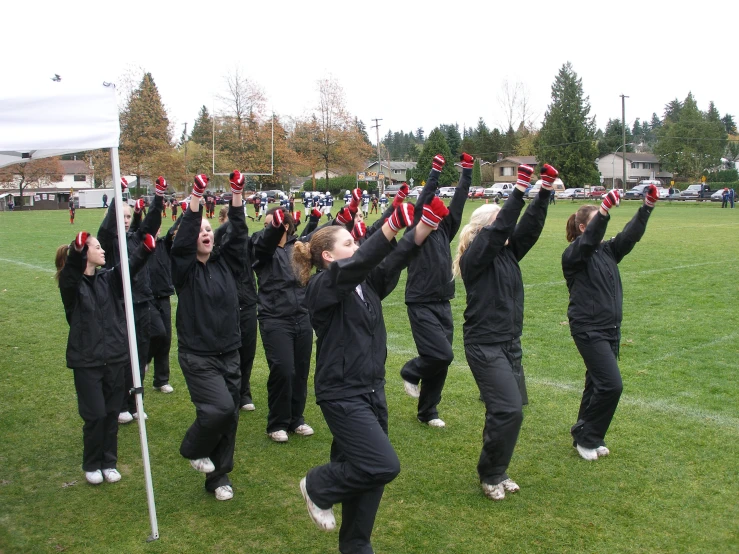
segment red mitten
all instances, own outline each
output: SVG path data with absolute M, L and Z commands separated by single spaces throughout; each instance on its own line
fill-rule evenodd
M 472 169 L 472 168 L 474 164 L 474 158 L 470 155 L 466 153 L 462 153 L 460 157 L 461 165 L 463 169 Z
M 144 237 L 143 244 L 145 248 L 148 252 L 152 252 L 155 250 L 156 246 L 156 239 L 150 234 L 146 234 Z
M 122 192 L 124 192 L 126 191 L 128 187 L 128 183 L 125 177 L 121 177 L 120 183 L 121 185 Z
M 435 171 L 441 172 L 445 164 L 445 158 L 440 154 L 436 154 L 438 155 L 435 155 L 432 161 L 432 169 Z
M 336 217 L 337 221 L 342 224 L 346 224 L 352 221 L 354 216 L 351 211 L 349 207 L 343 207 L 338 213 Z
M 240 194 L 242 193 L 245 181 L 245 177 L 237 170 L 236 170 L 229 175 L 230 181 L 231 190 L 233 194 Z
M 444 203 L 440 198 L 435 196 L 430 204 L 424 205 L 421 220 L 425 224 L 435 229 L 437 229 L 441 220 L 450 212 Z
M 76 235 L 74 243 L 76 251 L 82 251 L 90 235 L 90 234 L 85 231 L 81 231 Z
M 554 167 L 548 164 L 544 164 L 541 169 L 540 174 L 542 181 L 542 188 L 549 190 L 553 190 L 553 184 L 559 173 Z
M 366 224 L 362 221 L 355 223 L 354 227 L 351 233 L 354 239 L 358 240 L 365 236 L 367 231 Z
M 387 221 L 392 230 L 397 233 L 403 228 L 411 224 L 412 224 L 414 215 L 414 204 L 404 203 L 397 207 Z
M 135 203 L 134 208 L 135 213 L 141 213 L 141 212 L 145 206 L 145 203 L 143 198 L 139 198 Z
M 620 195 L 618 190 L 615 189 L 610 191 L 604 196 L 600 208 L 607 212 L 611 209 L 611 208 L 620 204 Z
M 529 187 L 531 177 L 534 171 L 532 167 L 528 165 L 518 165 L 518 176 L 516 184 L 518 186 L 523 187 L 524 190 Z
M 183 200 L 180 204 L 180 207 L 183 213 L 186 211 L 189 205 L 188 202 L 187 202 Z
M 194 181 L 193 190 L 192 194 L 201 199 L 205 191 L 209 182 L 208 176 L 204 174 L 200 174 L 195 176 Z
M 320 219 L 322 216 L 322 212 L 317 208 L 313 208 L 311 211 L 311 217 L 314 217 Z
M 359 188 L 355 188 L 352 192 L 352 198 L 350 203 L 348 207 L 351 213 L 356 214 L 358 210 L 360 203 L 362 195 L 362 190 Z
M 164 194 L 167 189 L 168 185 L 165 178 L 163 176 L 159 176 L 156 180 L 155 185 L 155 194 L 158 196 L 164 196 Z
M 284 213 L 282 209 L 277 209 L 273 214 L 272 225 L 276 228 L 280 228 L 284 223 Z
M 649 207 L 653 208 L 659 199 L 659 195 L 657 189 L 655 185 L 650 185 L 644 188 L 644 204 Z
M 392 204 L 395 209 L 398 205 L 402 204 L 407 196 L 409 189 L 408 185 L 404 182 L 401 186 L 396 195 L 393 199 L 393 203 Z

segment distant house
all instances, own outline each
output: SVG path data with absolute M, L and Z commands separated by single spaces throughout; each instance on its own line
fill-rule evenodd
M 628 189 L 632 187 L 642 180 L 653 179 L 659 180 L 664 184 L 668 184 L 673 177 L 672 173 L 663 170 L 659 158 L 651 153 L 624 153 L 619 152 L 604 156 L 598 160 L 598 168 L 605 186 Z M 626 163 L 626 187 L 623 183 L 623 163 L 625 157 Z
M 83 160 L 61 160 L 60 163 L 63 169 L 62 180 L 58 182 L 49 183 L 48 187 L 69 191 L 72 187 L 76 190 L 81 189 L 94 188 L 93 177 L 93 171 L 89 166 L 88 162 Z
M 492 164 L 493 175 L 492 182 L 515 182 L 517 179 L 517 169 L 519 165 L 528 165 L 534 167 L 538 164 L 536 156 L 510 156 L 501 159 Z M 486 178 L 485 172 L 483 172 L 483 182 L 491 182 L 490 177 Z
M 367 167 L 364 173 L 382 173 L 386 179 L 390 179 L 393 184 L 407 182 L 410 177 L 408 171 L 416 168 L 418 162 L 382 161 L 382 163 L 374 162 Z

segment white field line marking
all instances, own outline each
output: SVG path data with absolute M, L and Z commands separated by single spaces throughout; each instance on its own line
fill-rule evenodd
M 15 264 L 24 267 L 48 273 L 55 273 L 55 270 L 45 267 L 35 265 L 20 261 L 9 259 L 4 258 L 0 258 L 0 261 Z
M 660 268 L 631 272 L 621 272 L 621 277 L 628 277 L 653 274 L 656 273 L 669 272 L 678 270 L 711 265 L 725 264 L 725 261 L 709 261 L 711 262 L 706 262 L 676 266 L 664 268 Z M 532 288 L 536 287 L 565 285 L 566 281 L 562 278 L 561 280 L 537 283 L 524 284 L 524 288 Z
M 642 366 L 648 366 L 657 362 L 663 361 L 678 355 L 682 355 L 691 352 L 713 347 L 714 346 L 729 341 L 734 340 L 738 335 L 737 333 L 733 333 L 713 340 L 713 341 L 703 343 L 695 346 L 678 349 L 667 353 L 659 357 L 653 358 L 641 363 Z

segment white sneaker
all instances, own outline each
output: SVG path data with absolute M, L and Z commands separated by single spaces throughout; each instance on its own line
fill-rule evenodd
M 442 419 L 438 418 L 435 418 L 425 422 L 428 426 L 438 428 L 443 428 L 445 427 L 445 423 Z
M 218 487 L 215 491 L 215 495 L 216 499 L 220 501 L 224 501 L 229 500 L 233 498 L 233 491 L 232 487 L 228 485 Z
M 295 433 L 299 435 L 306 436 L 310 436 L 314 434 L 314 429 L 310 426 L 307 424 L 302 424 L 295 429 L 294 432 Z
M 156 390 L 163 393 L 168 394 L 173 392 L 174 391 L 173 387 L 169 384 L 166 384 L 159 387 L 153 387 L 155 391 Z
M 599 458 L 608 456 L 610 454 L 610 450 L 604 445 L 597 447 L 595 450 Z
M 518 492 L 520 489 L 519 485 L 511 479 L 509 478 L 501 482 L 501 484 L 506 492 L 513 493 Z
M 204 473 L 209 473 L 214 471 L 215 467 L 213 463 L 210 459 L 206 457 L 206 458 L 197 459 L 193 459 L 189 460 L 191 467 L 197 471 Z
M 137 413 L 132 414 L 132 416 L 133 419 L 138 420 L 139 418 L 139 414 Z M 148 419 L 148 415 L 144 412 L 143 413 L 143 419 L 146 420 Z
M 418 384 L 414 384 L 403 379 L 404 387 L 405 391 L 408 396 L 415 398 L 420 398 L 420 389 Z
M 104 480 L 102 472 L 99 470 L 91 472 L 85 472 L 85 477 L 88 483 L 95 485 L 101 484 Z
M 282 443 L 288 441 L 288 433 L 284 430 L 279 430 L 267 434 L 274 442 Z
M 486 483 L 482 483 L 482 488 L 484 493 L 486 497 L 492 500 L 497 501 L 501 500 L 505 498 L 505 489 L 503 483 L 492 485 Z
M 118 423 L 121 424 L 125 424 L 129 423 L 133 421 L 133 417 L 131 413 L 127 411 L 119 414 L 118 419 Z
M 591 449 L 583 447 L 577 443 L 576 447 L 578 454 L 584 459 L 588 461 L 594 461 L 598 459 L 598 455 L 596 449 Z
M 114 468 L 110 469 L 103 469 L 102 472 L 106 482 L 111 483 L 115 483 L 121 480 L 121 474 Z
M 249 403 L 242 405 L 241 408 L 242 411 L 254 411 L 255 409 L 255 405 L 252 403 Z
M 322 509 L 315 505 L 308 495 L 306 485 L 306 479 L 305 477 L 300 480 L 300 490 L 305 500 L 310 517 L 320 530 L 331 531 L 335 529 L 336 523 L 332 508 L 326 509 Z

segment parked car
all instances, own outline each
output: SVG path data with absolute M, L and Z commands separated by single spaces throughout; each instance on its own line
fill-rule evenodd
M 709 200 L 714 191 L 711 190 L 709 185 L 700 183 L 696 184 L 690 185 L 685 190 L 681 192 L 680 197 L 681 200 Z
M 576 188 L 568 188 L 563 191 L 556 193 L 556 197 L 560 199 L 573 199 L 576 191 L 579 190 Z
M 724 189 L 722 188 L 716 191 L 710 196 L 710 200 L 713 201 L 721 202 L 723 199 Z M 734 189 L 729 189 L 732 190 Z
M 592 186 L 588 194 L 588 197 L 592 199 L 600 198 L 604 195 L 605 195 L 607 191 L 605 187 L 601 186 Z
M 441 187 L 439 191 L 439 196 L 442 198 L 449 198 L 453 197 L 456 189 L 456 187 Z
M 529 187 L 524 194 L 525 199 L 526 198 L 533 199 L 539 192 L 541 190 L 541 186 L 542 186 L 540 182 L 538 182 L 532 186 Z
M 556 195 L 557 193 L 562 192 L 566 190 L 563 182 L 560 178 L 556 178 L 552 184 L 554 194 Z M 543 180 L 539 179 L 541 180 L 537 180 L 534 186 L 541 186 Z
M 417 187 L 414 187 L 409 191 L 408 196 L 410 198 L 418 198 L 418 197 L 423 189 L 423 187 L 419 186 L 415 186 Z
M 384 188 L 384 193 L 388 198 L 392 198 L 397 195 L 397 194 L 400 189 L 401 185 L 399 184 L 391 184 L 393 185 L 389 185 Z
M 478 198 L 482 198 L 484 193 L 484 191 L 483 187 L 476 186 L 474 187 L 470 187 L 468 194 L 468 198 L 473 199 Z
M 503 182 L 505 183 L 495 183 L 490 187 L 484 190 L 483 196 L 488 198 L 496 197 L 500 199 L 507 198 L 514 187 L 514 183 Z
M 574 191 L 573 198 L 578 199 L 584 199 L 588 197 L 584 188 L 575 188 Z
M 625 200 L 642 199 L 644 196 L 644 190 L 648 185 L 636 185 L 631 189 L 625 192 L 622 196 Z

